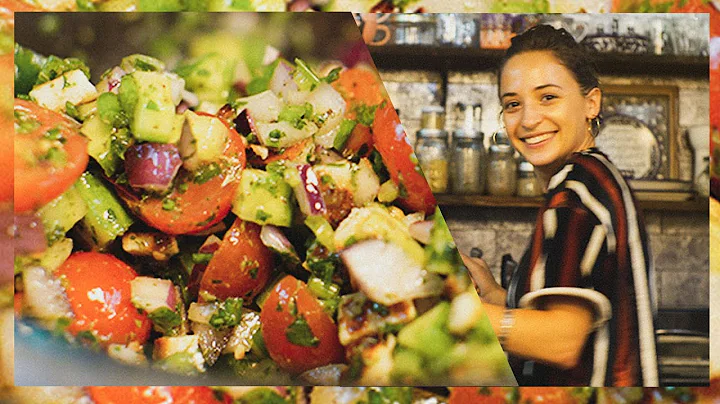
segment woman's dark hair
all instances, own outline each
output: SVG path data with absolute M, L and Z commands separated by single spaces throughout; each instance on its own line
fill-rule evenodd
M 586 94 L 595 87 L 599 87 L 599 81 L 597 77 L 597 70 L 588 53 L 583 46 L 577 43 L 572 35 L 563 28 L 557 29 L 549 25 L 537 25 L 514 37 L 511 43 L 500 63 L 497 75 L 499 92 L 500 82 L 502 71 L 505 65 L 510 58 L 521 53 L 532 51 L 550 51 L 574 76 L 584 94 Z

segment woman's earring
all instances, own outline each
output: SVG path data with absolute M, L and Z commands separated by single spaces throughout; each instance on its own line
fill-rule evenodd
M 597 137 L 599 135 L 600 131 L 601 123 L 601 119 L 599 115 L 594 118 L 591 121 L 592 128 L 591 129 L 593 136 L 593 137 Z

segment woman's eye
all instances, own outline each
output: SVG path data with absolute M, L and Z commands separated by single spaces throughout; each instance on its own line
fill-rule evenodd
M 550 94 L 546 94 L 542 96 L 542 100 L 545 101 L 549 101 L 558 98 L 556 95 Z
M 504 108 L 506 110 L 514 109 L 515 108 L 519 106 L 519 103 L 515 101 L 513 101 L 505 103 Z

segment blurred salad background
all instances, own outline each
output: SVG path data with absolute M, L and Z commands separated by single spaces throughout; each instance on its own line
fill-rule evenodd
M 241 62 L 236 72 L 241 79 L 261 66 L 267 45 L 275 47 L 281 54 L 290 59 L 299 54 L 312 65 L 319 61 L 340 58 L 343 63 L 351 66 L 360 61 L 371 60 L 364 44 L 359 40 L 355 24 L 348 24 L 349 14 L 309 14 L 301 18 L 293 18 L 292 14 L 274 13 L 264 15 L 262 24 L 257 13 L 151 13 L 101 14 L 89 13 L 59 14 L 16 14 L 16 36 L 18 43 L 41 54 L 78 58 L 88 64 L 93 81 L 97 81 L 102 73 L 117 64 L 120 57 L 140 52 L 161 59 L 171 71 L 183 60 L 214 52 L 222 54 L 229 64 Z

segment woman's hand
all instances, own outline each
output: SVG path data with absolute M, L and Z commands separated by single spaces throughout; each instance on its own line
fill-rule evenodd
M 487 263 L 482 258 L 472 258 L 461 253 L 462 258 L 466 267 L 467 267 L 472 278 L 475 283 L 480 298 L 485 302 L 501 306 L 505 306 L 506 292 L 495 280 L 491 272 Z

